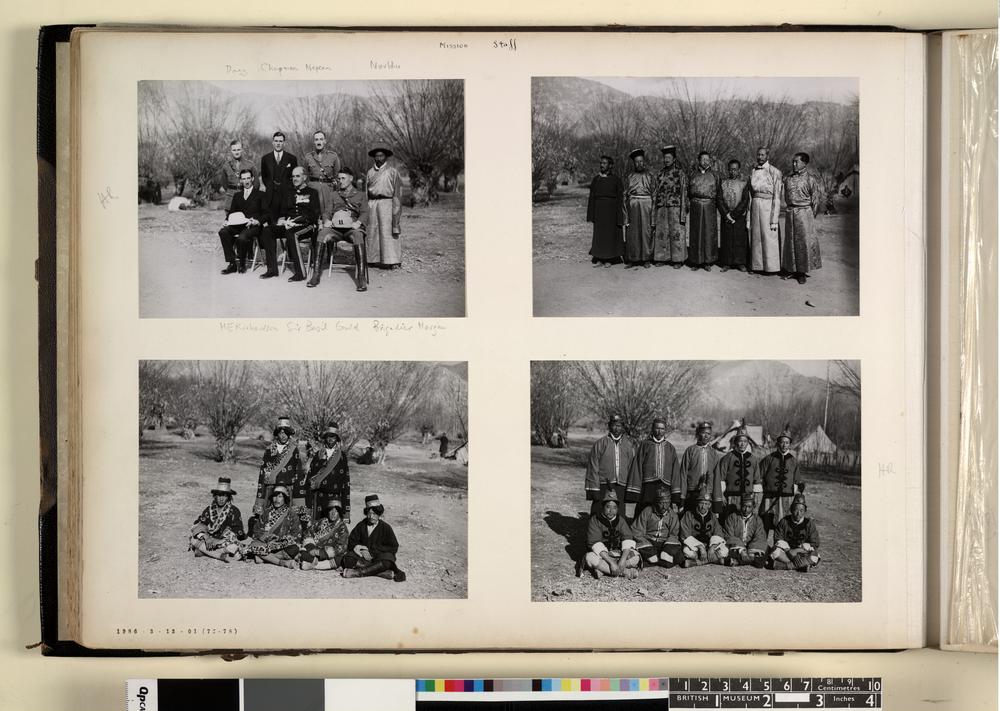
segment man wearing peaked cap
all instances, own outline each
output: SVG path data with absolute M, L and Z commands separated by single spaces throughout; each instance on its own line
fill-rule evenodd
M 773 530 L 788 510 L 793 494 L 805 491 L 805 484 L 801 479 L 798 462 L 791 448 L 791 428 L 787 424 L 776 440 L 776 449 L 762 459 L 759 465 L 763 496 L 760 507 L 760 515 L 769 532 Z
M 641 148 L 630 152 L 633 168 L 624 181 L 623 190 L 623 223 L 625 227 L 625 261 L 628 268 L 641 266 L 649 267 L 649 261 L 652 257 L 652 240 L 653 196 L 655 189 L 655 178 L 646 166 L 645 153 Z
M 304 459 L 292 437 L 296 434 L 289 417 L 283 416 L 278 418 L 273 431 L 273 439 L 264 452 L 258 478 L 258 484 L 254 512 L 259 513 L 264 512 L 268 506 L 275 486 L 280 485 L 297 489 L 290 494 L 295 498 L 304 497 L 304 491 L 302 487 L 304 469 L 303 464 Z
M 629 476 L 629 481 L 638 482 L 641 488 L 635 513 L 636 517 L 647 507 L 652 505 L 657 501 L 659 489 L 663 486 L 669 491 L 679 472 L 679 458 L 675 448 L 666 438 L 667 424 L 664 419 L 657 417 L 651 424 L 649 437 L 638 444 L 632 463 L 632 470 Z
M 638 576 L 639 555 L 636 549 L 636 542 L 632 530 L 619 511 L 620 503 L 617 493 L 609 489 L 601 496 L 601 511 L 589 517 L 587 532 L 587 550 L 582 561 L 582 568 L 589 570 L 594 578 L 599 578 L 603 575 L 633 579 Z
M 720 458 L 714 477 L 720 482 L 727 505 L 722 516 L 726 517 L 730 514 L 737 512 L 741 509 L 743 496 L 748 494 L 752 495 L 761 489 L 758 457 L 753 453 L 747 427 L 741 423 L 732 437 L 732 449 Z
M 722 564 L 728 553 L 717 517 L 712 511 L 713 499 L 710 486 L 706 479 L 702 479 L 699 483 L 695 497 L 695 509 L 685 511 L 680 521 L 680 537 L 683 547 L 684 567 L 691 567 L 709 564 Z
M 725 520 L 722 532 L 729 550 L 729 555 L 725 561 L 726 565 L 734 566 L 749 565 L 759 568 L 764 567 L 767 544 L 767 533 L 762 521 L 755 511 L 756 503 L 752 493 L 747 493 L 740 498 L 740 509 L 729 514 Z
M 225 562 L 240 558 L 238 542 L 246 537 L 241 512 L 231 501 L 236 492 L 232 489 L 230 477 L 219 477 L 217 486 L 212 489 L 213 501 L 196 519 L 191 529 L 189 548 L 194 551 L 196 556 L 206 556 Z
M 656 191 L 654 197 L 652 224 L 653 230 L 653 260 L 657 265 L 670 264 L 676 269 L 681 268 L 687 258 L 686 218 L 688 210 L 687 175 L 676 163 L 676 147 L 672 145 L 662 146 L 663 166 L 656 177 Z
M 347 550 L 343 558 L 343 577 L 348 578 L 376 576 L 397 582 L 406 581 L 406 575 L 398 568 L 396 559 L 399 547 L 398 541 L 392 528 L 383 518 L 385 509 L 376 493 L 365 496 L 364 518 L 351 531 L 348 541 Z
M 636 499 L 640 491 L 640 482 L 636 479 L 629 479 L 633 474 L 631 466 L 635 453 L 634 445 L 625 432 L 625 423 L 622 415 L 614 414 L 608 420 L 608 434 L 597 440 L 591 448 L 585 478 L 585 490 L 587 500 L 592 501 L 591 514 L 599 513 L 602 507 L 601 498 L 606 490 L 612 489 L 624 507 L 627 494 Z
M 770 567 L 777 569 L 785 569 L 806 572 L 812 567 L 818 564 L 820 559 L 818 550 L 820 543 L 819 533 L 814 521 L 806 516 L 807 508 L 804 495 L 798 494 L 793 497 L 790 513 L 781 519 L 775 530 L 775 542 L 771 555 Z
M 672 506 L 669 487 L 661 485 L 657 490 L 654 502 L 637 515 L 632 525 L 633 531 L 640 556 L 646 565 L 670 568 L 681 564 L 684 558 L 679 536 L 679 519 Z
M 346 523 L 350 523 L 350 477 L 348 459 L 342 447 L 337 423 L 331 423 L 322 434 L 322 446 L 313 456 L 310 462 L 305 495 L 306 507 L 311 513 L 314 520 L 326 510 L 327 502 L 333 499 L 343 502 L 343 516 Z
M 696 442 L 685 449 L 679 465 L 679 474 L 672 487 L 675 504 L 687 511 L 692 511 L 696 508 L 698 491 L 701 482 L 706 482 L 713 506 L 722 507 L 722 494 L 721 485 L 714 476 L 721 454 L 713 445 L 717 438 L 713 438 L 713 423 L 708 421 L 699 421 L 694 425 Z

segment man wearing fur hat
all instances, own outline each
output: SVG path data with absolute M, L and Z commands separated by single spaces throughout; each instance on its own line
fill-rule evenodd
M 288 488 L 283 485 L 278 485 L 273 488 L 267 510 L 261 514 L 255 514 L 250 520 L 250 531 L 251 539 L 246 547 L 245 554 L 247 558 L 259 563 L 267 563 L 290 568 L 298 568 L 296 558 L 300 552 L 299 541 L 302 533 L 300 517 L 290 506 L 291 499 Z
M 680 521 L 680 538 L 682 542 L 685 568 L 710 564 L 722 564 L 729 552 L 721 535 L 721 528 L 715 515 L 712 510 L 713 501 L 708 483 L 704 481 L 698 486 L 695 508 L 685 512 Z
M 710 499 L 710 504 L 721 510 L 723 506 L 721 484 L 715 478 L 716 467 L 722 455 L 714 446 L 712 422 L 700 421 L 695 424 L 696 442 L 686 449 L 680 461 L 678 475 L 671 486 L 675 505 L 683 507 L 684 511 L 694 511 L 697 507 L 699 487 L 705 483 Z
M 273 431 L 273 439 L 264 452 L 259 474 L 254 514 L 262 514 L 268 506 L 275 487 L 279 485 L 286 487 L 288 494 L 293 488 L 301 489 L 303 471 L 302 458 L 296 444 L 290 438 L 296 433 L 288 416 L 279 418 Z M 304 504 L 304 490 L 294 492 L 298 504 Z
M 743 496 L 761 491 L 760 477 L 757 458 L 753 453 L 748 432 L 745 426 L 741 424 L 732 438 L 732 449 L 721 457 L 717 465 L 715 477 L 720 483 L 727 505 L 723 515 L 727 516 L 741 510 Z
M 820 540 L 818 530 L 812 519 L 806 517 L 807 508 L 805 498 L 801 493 L 793 497 L 791 513 L 781 519 L 775 530 L 775 543 L 771 554 L 769 568 L 793 570 L 800 572 L 807 572 L 809 568 L 817 565 L 820 559 L 818 551 Z
M 334 499 L 342 503 L 342 514 L 346 523 L 350 523 L 350 478 L 347 457 L 341 446 L 338 423 L 331 423 L 324 431 L 322 435 L 323 446 L 314 454 L 310 463 L 305 495 L 307 508 L 314 519 L 327 509 L 327 502 Z
M 600 512 L 591 515 L 588 523 L 587 536 L 587 551 L 582 562 L 582 567 L 590 571 L 594 579 L 602 576 L 636 578 L 638 574 L 639 557 L 633 532 L 623 516 L 619 515 L 619 497 L 613 490 L 606 490 L 602 496 Z
M 631 526 L 634 534 L 639 554 L 645 565 L 669 568 L 682 563 L 684 558 L 679 537 L 679 519 L 673 509 L 669 487 L 661 486 L 657 489 L 654 502 L 640 512 Z
M 805 483 L 800 480 L 798 461 L 791 449 L 791 434 L 788 424 L 776 440 L 776 450 L 763 458 L 759 465 L 760 475 L 763 491 L 763 496 L 760 507 L 760 515 L 768 531 L 773 530 L 786 513 L 794 494 L 805 492 Z
M 679 468 L 679 458 L 675 448 L 666 438 L 666 421 L 662 418 L 655 418 L 652 423 L 649 437 L 638 444 L 629 475 L 629 481 L 639 482 L 641 487 L 636 508 L 636 517 L 647 507 L 653 505 L 657 499 L 660 487 L 666 487 L 669 494 L 669 489 L 678 476 Z
M 596 441 L 590 451 L 585 478 L 586 499 L 592 501 L 591 514 L 598 514 L 602 509 L 603 495 L 606 490 L 614 490 L 621 507 L 625 503 L 627 494 L 634 501 L 640 493 L 640 481 L 629 477 L 635 473 L 631 466 L 636 452 L 632 441 L 625 433 L 624 418 L 616 413 L 610 417 L 608 424 L 608 434 Z
M 196 556 L 206 556 L 225 562 L 240 558 L 238 542 L 246 537 L 240 510 L 231 501 L 236 492 L 231 486 L 231 478 L 220 477 L 217 486 L 211 490 L 213 497 L 212 503 L 202 511 L 192 526 L 189 546 Z
M 726 565 L 732 566 L 749 565 L 759 568 L 764 567 L 767 544 L 767 534 L 762 521 L 755 511 L 756 503 L 752 493 L 745 493 L 740 499 L 740 509 L 729 514 L 724 523 L 722 532 L 729 550 L 729 555 L 725 561 Z
M 377 147 L 368 152 L 374 162 L 366 176 L 369 223 L 365 236 L 367 241 L 366 253 L 369 264 L 378 264 L 384 268 L 397 269 L 401 266 L 402 257 L 400 220 L 401 216 L 402 179 L 398 171 L 386 162 L 394 153 L 386 147 Z
M 399 582 L 406 581 L 406 575 L 397 567 L 396 560 L 399 545 L 393 529 L 383 518 L 385 510 L 377 494 L 372 494 L 365 497 L 364 519 L 357 524 L 351 532 L 348 541 L 348 549 L 343 558 L 343 577 L 348 578 L 375 576 Z
M 301 570 L 339 570 L 344 555 L 347 551 L 349 533 L 344 518 L 344 510 L 339 499 L 329 498 L 323 505 L 320 517 L 312 520 L 303 534 L 303 541 L 299 555 Z

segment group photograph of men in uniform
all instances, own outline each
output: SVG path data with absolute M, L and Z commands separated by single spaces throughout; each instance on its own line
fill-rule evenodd
M 138 210 L 140 316 L 151 317 L 463 317 L 465 260 L 464 83 L 460 80 L 409 80 L 405 81 L 144 81 L 138 87 Z
M 139 361 L 139 598 L 464 598 L 467 594 L 468 391 L 466 363 L 389 361 Z
M 532 600 L 540 601 L 856 602 L 861 600 L 861 374 L 859 361 L 761 361 L 533 361 L 531 367 L 531 540 Z
M 859 86 L 856 78 L 613 78 L 545 77 L 532 79 L 533 298 L 535 316 L 850 316 L 859 314 Z

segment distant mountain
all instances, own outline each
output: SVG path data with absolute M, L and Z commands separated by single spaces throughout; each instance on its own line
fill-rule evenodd
M 715 406 L 738 408 L 747 406 L 750 398 L 748 386 L 753 383 L 771 383 L 780 389 L 799 392 L 825 393 L 826 383 L 824 379 L 803 375 L 784 363 L 773 361 L 718 361 L 709 375 L 709 383 L 706 389 L 705 405 L 707 410 Z
M 532 108 L 553 108 L 559 115 L 575 120 L 588 111 L 595 105 L 603 101 L 623 101 L 631 98 L 629 94 L 595 81 L 576 77 L 534 77 L 532 81 Z

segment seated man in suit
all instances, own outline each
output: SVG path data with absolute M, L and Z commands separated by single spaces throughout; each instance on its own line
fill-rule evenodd
M 315 288 L 320 282 L 325 257 L 328 253 L 332 259 L 338 242 L 348 242 L 352 244 L 354 253 L 356 290 L 362 292 L 367 290 L 368 284 L 367 253 L 365 239 L 366 228 L 369 217 L 367 194 L 354 188 L 354 172 L 348 167 L 344 167 L 339 170 L 337 177 L 337 190 L 333 192 L 324 218 L 323 227 L 319 233 L 319 246 L 313 274 L 307 286 Z
M 305 281 L 299 240 L 314 235 L 320 217 L 319 198 L 317 191 L 307 186 L 305 172 L 302 167 L 295 167 L 292 171 L 292 180 L 291 187 L 285 189 L 281 196 L 278 210 L 272 210 L 272 214 L 277 216 L 273 227 L 264 234 L 265 247 L 267 251 L 268 271 L 263 277 L 278 276 L 276 255 L 278 239 L 284 239 L 288 256 L 292 262 L 294 273 L 289 282 Z
M 253 240 L 260 237 L 264 216 L 262 194 L 254 184 L 254 173 L 252 168 L 244 168 L 240 173 L 241 188 L 233 194 L 230 206 L 226 213 L 226 222 L 218 232 L 228 266 L 220 273 L 229 274 L 236 272 L 244 273 L 246 269 L 246 258 Z

